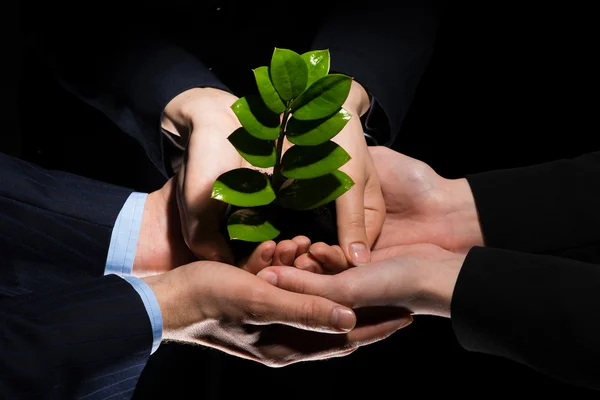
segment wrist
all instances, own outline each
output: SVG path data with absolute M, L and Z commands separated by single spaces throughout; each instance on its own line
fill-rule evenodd
M 446 179 L 444 184 L 442 185 L 443 189 L 442 201 L 447 207 L 447 217 L 452 234 L 453 240 L 453 245 L 450 250 L 463 253 L 467 252 L 472 246 L 484 246 L 484 239 L 480 221 L 474 197 L 469 184 L 466 178 L 458 179 Z
M 194 260 L 193 254 L 186 245 L 181 231 L 179 214 L 177 206 L 175 188 L 176 181 L 173 177 L 161 189 L 149 194 L 146 201 L 135 255 L 132 274 L 139 277 L 154 275 L 163 273 Z
M 466 254 L 455 253 L 444 250 L 440 250 L 440 256 L 435 258 L 427 267 L 420 266 L 418 273 L 420 277 L 421 298 L 419 302 L 422 303 L 414 307 L 417 313 L 450 318 L 452 298 L 459 274 L 466 257 Z
M 231 105 L 238 99 L 234 95 L 219 89 L 207 87 L 205 88 L 194 88 L 186 90 L 175 97 L 168 103 L 163 112 L 161 120 L 161 128 L 181 138 L 180 142 L 187 143 L 191 134 L 195 120 L 204 114 L 208 116 L 223 112 L 235 116 L 231 110 Z
M 189 342 L 188 327 L 195 329 L 201 329 L 200 325 L 207 320 L 200 307 L 198 299 L 202 298 L 202 294 L 197 290 L 196 280 L 189 276 L 194 269 L 200 266 L 197 264 L 193 263 L 163 274 L 142 278 L 154 293 L 160 308 L 163 322 L 163 340 L 171 340 L 183 342 Z
M 366 90 L 357 82 L 353 80 L 352 83 L 349 95 L 345 102 L 343 107 L 349 112 L 359 118 L 367 112 L 370 106 L 370 101 L 369 96 Z
M 173 298 L 178 294 L 177 286 L 173 281 L 171 274 L 162 274 L 160 275 L 144 277 L 142 279 L 150 288 L 154 294 L 159 305 L 163 323 L 162 327 L 163 329 L 162 336 L 163 340 L 172 338 L 176 323 L 175 324 L 176 318 L 174 314 L 177 309 L 177 299 Z

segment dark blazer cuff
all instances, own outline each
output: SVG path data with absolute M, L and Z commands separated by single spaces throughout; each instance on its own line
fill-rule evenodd
M 161 128 L 161 119 L 164 109 L 171 100 L 184 91 L 199 87 L 211 87 L 230 92 L 229 88 L 225 85 L 197 58 L 179 46 L 172 45 L 162 38 L 155 41 L 148 41 L 136 47 L 128 53 L 122 63 L 126 67 L 118 73 L 128 80 L 122 83 L 126 91 L 125 95 L 134 111 L 145 121 L 144 125 L 157 135 L 160 139 L 146 145 L 151 160 L 162 160 L 157 167 L 167 177 L 174 174 L 168 152 L 179 152 L 165 136 Z
M 360 7 L 348 7 L 340 2 L 336 2 L 330 13 L 325 18 L 311 48 L 329 49 L 331 56 L 331 69 L 351 76 L 358 82 L 377 100 L 376 105 L 381 108 L 380 117 L 371 121 L 372 125 L 379 124 L 378 129 L 382 137 L 389 128 L 390 138 L 380 139 L 382 146 L 393 143 L 409 110 L 420 80 L 425 71 L 433 52 L 435 36 L 440 16 L 445 7 L 445 1 L 429 0 L 425 1 L 411 0 L 371 0 Z
M 41 398 L 107 398 L 119 394 L 124 397 L 132 393 L 139 377 L 150 355 L 153 340 L 151 324 L 143 302 L 130 284 L 117 276 L 111 275 L 67 288 L 16 297 L 1 302 L 0 335 L 2 354 L 0 358 L 0 398 L 14 398 L 28 395 Z
M 600 290 L 600 270 L 597 265 L 545 255 L 537 255 L 490 248 L 474 247 L 468 254 L 458 278 L 453 295 L 451 307 L 452 325 L 458 342 L 465 350 L 504 357 L 523 364 L 541 372 L 570 383 L 588 387 L 600 388 L 600 348 L 597 344 L 600 333 L 600 324 L 594 316 L 600 315 L 600 303 L 593 298 Z
M 538 253 L 546 253 L 574 247 L 585 246 L 598 241 L 598 226 L 600 226 L 600 213 L 596 212 L 600 199 L 600 180 L 596 179 L 600 171 L 600 153 L 594 153 L 571 160 L 563 160 L 526 167 L 500 170 L 469 175 L 467 179 L 471 187 L 479 214 L 486 245 L 493 247 Z
M 375 77 L 369 62 L 365 62 L 365 56 L 344 47 L 331 46 L 329 49 L 331 56 L 331 69 L 332 73 L 340 73 L 350 76 L 365 89 L 369 96 L 370 100 L 370 108 L 361 118 L 362 126 L 371 144 L 391 147 L 400 128 L 400 122 L 403 117 L 397 118 L 397 121 L 391 118 L 397 111 L 397 99 L 393 99 L 393 102 L 389 101 L 388 87 L 382 90 L 380 81 L 381 77 Z M 405 115 L 407 110 L 400 110 L 401 115 Z

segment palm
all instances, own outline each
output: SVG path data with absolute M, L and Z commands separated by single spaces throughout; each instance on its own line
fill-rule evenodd
M 435 173 L 433 169 L 426 164 L 420 161 L 383 148 L 372 148 L 372 153 L 374 162 L 379 175 L 386 205 L 386 216 L 381 233 L 375 245 L 375 249 L 382 249 L 394 246 L 424 243 L 431 243 L 447 249 L 456 249 L 461 246 L 453 241 L 452 228 L 448 218 L 448 212 L 443 200 L 444 192 L 444 179 Z

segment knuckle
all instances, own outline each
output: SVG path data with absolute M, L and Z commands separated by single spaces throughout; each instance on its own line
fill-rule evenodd
M 291 289 L 295 292 L 303 294 L 306 293 L 307 288 L 304 281 L 300 279 L 290 279 L 289 285 Z
M 352 228 L 355 229 L 364 229 L 365 227 L 365 221 L 364 214 L 359 212 L 354 212 L 347 215 L 347 225 Z
M 321 321 L 320 317 L 323 312 L 323 309 L 319 303 L 313 299 L 312 301 L 305 302 L 300 305 L 299 314 L 299 318 L 298 322 L 303 326 L 309 329 L 318 329 L 326 324 Z

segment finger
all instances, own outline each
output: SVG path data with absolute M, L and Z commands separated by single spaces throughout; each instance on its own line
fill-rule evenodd
M 370 262 L 370 253 L 365 225 L 364 192 L 364 183 L 357 182 L 350 190 L 336 200 L 337 227 L 339 243 L 349 261 L 356 266 Z
M 338 287 L 335 275 L 316 274 L 296 268 L 284 268 L 275 266 L 267 268 L 257 274 L 258 277 L 279 288 L 296 293 L 325 297 L 333 301 L 352 307 L 353 305 L 347 298 L 348 293 Z
M 297 251 L 295 256 L 297 257 L 308 252 L 311 245 L 311 241 L 308 237 L 304 236 L 297 236 L 292 239 L 297 246 Z
M 312 257 L 320 264 L 322 268 L 332 273 L 337 273 L 347 269 L 350 266 L 346 257 L 342 249 L 338 246 L 332 246 L 323 242 L 319 242 L 312 245 L 309 250 Z
M 288 326 L 280 325 L 271 325 L 272 329 L 262 330 L 261 341 L 268 343 L 277 343 L 276 349 L 284 349 L 268 353 L 270 357 L 278 360 L 277 365 L 272 366 L 282 366 L 291 364 L 298 361 L 316 360 L 348 355 L 355 351 L 362 346 L 374 343 L 390 336 L 398 330 L 409 325 L 412 321 L 411 315 L 401 308 L 383 308 L 375 310 L 368 309 L 366 314 L 359 315 L 359 321 L 354 329 L 347 334 L 335 335 L 303 331 L 298 330 Z M 296 354 L 290 354 L 288 349 L 294 349 Z
M 273 241 L 268 241 L 260 244 L 246 259 L 241 262 L 239 266 L 243 269 L 253 274 L 256 274 L 265 268 L 271 266 L 275 251 L 276 247 L 276 243 Z
M 295 293 L 277 288 L 265 282 L 264 285 L 256 285 L 250 301 L 245 303 L 247 314 L 253 323 L 271 324 L 276 323 L 314 332 L 335 333 L 346 333 L 353 329 L 356 324 L 356 316 L 352 310 L 328 299 L 317 296 L 311 296 Z M 279 268 L 292 270 L 309 274 L 308 272 L 286 267 Z M 325 277 L 316 274 L 314 276 Z
M 394 310 L 387 310 L 381 315 L 376 314 L 360 320 L 355 329 L 347 334 L 349 343 L 354 346 L 363 346 L 377 342 L 387 338 L 397 331 L 410 325 L 413 321 L 412 315 L 405 310 L 399 308 Z
M 292 266 L 297 253 L 298 245 L 292 240 L 283 240 L 277 244 L 274 255 L 272 265 L 287 266 Z
M 372 165 L 372 170 L 368 172 L 367 182 L 365 188 L 365 198 L 364 202 L 365 216 L 365 228 L 368 240 L 368 247 L 372 248 L 380 234 L 382 230 L 386 214 L 386 209 L 385 202 L 379 179 Z
M 309 253 L 305 253 L 296 258 L 294 262 L 294 267 L 303 270 L 313 273 L 324 274 L 326 271 L 316 259 Z

